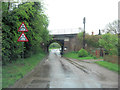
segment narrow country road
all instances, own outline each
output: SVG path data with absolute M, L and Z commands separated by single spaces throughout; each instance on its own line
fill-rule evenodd
M 94 63 L 90 63 L 82 62 L 75 60 L 69 59 L 69 60 L 64 58 L 59 55 L 59 51 L 56 49 L 55 49 L 51 51 L 47 59 L 43 60 L 33 71 L 28 74 L 22 79 L 15 83 L 11 88 L 118 88 L 118 74 L 102 67 Z

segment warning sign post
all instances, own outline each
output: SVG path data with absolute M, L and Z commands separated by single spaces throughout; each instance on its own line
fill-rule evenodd
M 18 32 L 22 32 L 22 33 L 18 39 L 17 41 L 20 42 L 22 42 L 22 49 L 23 47 L 22 57 L 24 60 L 24 42 L 28 42 L 28 40 L 24 32 L 28 32 L 28 30 L 25 24 L 24 23 L 23 21 L 18 30 Z
M 18 39 L 17 41 L 20 42 L 28 42 L 28 40 L 25 34 L 24 33 L 23 31 L 22 33 Z

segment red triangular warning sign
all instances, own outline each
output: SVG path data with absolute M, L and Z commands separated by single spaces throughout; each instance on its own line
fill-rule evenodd
M 24 31 L 20 36 L 17 41 L 20 42 L 28 42 L 28 40 L 25 34 L 24 35 Z
M 23 21 L 18 30 L 20 32 L 28 32 L 28 30 L 25 24 L 24 23 Z

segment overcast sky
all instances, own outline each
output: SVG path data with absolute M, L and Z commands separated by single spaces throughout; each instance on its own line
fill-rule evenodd
M 50 21 L 48 29 L 53 32 L 50 33 L 56 33 L 56 31 L 59 32 L 64 31 L 62 30 L 66 29 L 68 33 L 69 32 L 73 29 L 83 28 L 83 17 L 86 17 L 86 33 L 87 31 L 90 35 L 92 31 L 96 34 L 98 34 L 99 30 L 100 29 L 104 29 L 107 23 L 108 24 L 109 22 L 113 22 L 113 21 L 118 19 L 118 1 L 120 1 L 120 0 L 44 0 L 46 10 L 45 11 L 47 14 L 49 18 L 49 22 Z

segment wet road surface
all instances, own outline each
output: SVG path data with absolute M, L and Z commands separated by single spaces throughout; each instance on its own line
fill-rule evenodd
M 102 67 L 94 63 L 90 63 L 82 62 L 75 60 L 70 59 L 66 59 L 60 56 L 59 51 L 60 50 L 55 49 L 53 50 L 52 50 L 47 58 L 41 62 L 40 63 L 33 71 L 28 74 L 22 79 L 15 83 L 16 84 L 11 87 L 14 88 L 118 88 L 118 74 Z

